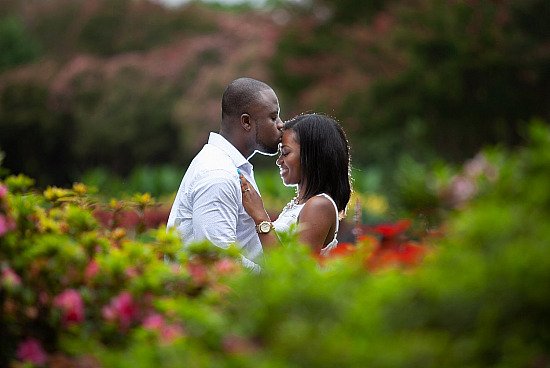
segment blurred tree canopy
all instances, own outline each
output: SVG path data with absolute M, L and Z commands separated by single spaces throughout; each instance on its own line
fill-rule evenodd
M 6 16 L 0 19 L 0 72 L 4 71 L 19 65 L 34 61 L 38 57 L 39 53 L 38 44 L 26 30 L 20 18 L 12 16 Z
M 465 1 L 453 2 L 441 0 L 385 1 L 374 2 L 317 0 L 310 3 L 311 7 L 326 6 L 328 11 L 325 16 L 293 23 L 282 37 L 273 63 L 277 83 L 288 92 L 297 106 L 310 106 L 314 109 L 330 112 L 347 124 L 348 131 L 353 132 L 355 158 L 359 163 L 393 167 L 404 154 L 423 161 L 438 158 L 459 162 L 472 156 L 485 145 L 497 143 L 512 145 L 520 141 L 527 121 L 532 117 L 549 118 L 550 54 L 548 50 L 550 3 L 543 0 L 509 1 Z
M 228 11 L 196 2 L 170 9 L 152 1 L 50 0 L 42 2 L 7 0 L 0 3 L 0 149 L 6 153 L 5 166 L 15 173 L 23 172 L 38 179 L 38 184 L 63 184 L 77 179 L 87 170 L 101 165 L 123 176 L 139 165 L 160 164 L 185 165 L 203 144 L 209 131 L 219 129 L 219 99 L 225 85 L 237 76 L 248 75 L 271 83 L 279 96 L 284 119 L 305 111 L 326 112 L 342 122 L 351 141 L 354 165 L 391 173 L 400 162 L 465 161 L 487 144 L 515 145 L 522 140 L 525 123 L 534 117 L 550 120 L 550 55 L 548 44 L 550 5 L 546 0 L 464 1 L 418 0 L 358 1 L 313 0 L 302 2 L 270 1 L 271 9 L 237 8 Z

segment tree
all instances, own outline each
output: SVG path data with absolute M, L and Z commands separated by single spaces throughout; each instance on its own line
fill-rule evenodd
M 40 54 L 38 45 L 33 39 L 27 31 L 21 19 L 13 16 L 7 16 L 0 19 L 0 72 L 4 71 L 16 66 L 30 62 L 36 59 Z

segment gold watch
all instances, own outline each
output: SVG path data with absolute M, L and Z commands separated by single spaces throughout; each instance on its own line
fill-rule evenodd
M 256 225 L 256 230 L 258 234 L 266 234 L 270 232 L 273 227 L 273 224 L 269 221 L 263 221 Z

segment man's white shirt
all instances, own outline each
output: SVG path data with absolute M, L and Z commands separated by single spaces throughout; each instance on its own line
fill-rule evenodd
M 219 134 L 215 133 L 210 133 L 208 142 L 192 161 L 183 178 L 169 215 L 167 228 L 176 227 L 184 244 L 207 239 L 217 246 L 226 249 L 232 244 L 237 245 L 241 250 L 243 264 L 247 267 L 258 271 L 260 267 L 256 264 L 263 251 L 253 220 L 246 212 L 242 204 L 242 193 L 237 168 L 259 193 L 258 188 L 254 179 L 253 166 L 235 147 Z

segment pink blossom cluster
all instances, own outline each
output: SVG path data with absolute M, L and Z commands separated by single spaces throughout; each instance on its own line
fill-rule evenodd
M 46 364 L 48 357 L 41 343 L 37 339 L 33 338 L 28 338 L 19 344 L 17 350 L 16 355 L 18 359 L 26 363 L 30 363 L 36 365 L 42 365 Z
M 142 324 L 143 328 L 151 331 L 155 331 L 159 335 L 161 342 L 166 343 L 170 343 L 183 335 L 183 328 L 179 325 L 167 323 L 164 317 L 157 313 L 152 313 L 145 318 Z
M 84 303 L 80 294 L 77 290 L 69 289 L 64 291 L 60 294 L 54 299 L 54 306 L 58 307 L 62 312 L 62 320 L 64 325 L 78 324 L 84 321 L 85 315 Z
M 7 289 L 12 289 L 20 285 L 21 285 L 21 279 L 17 273 L 7 265 L 3 265 L 2 267 L 0 281 L 0 285 L 1 285 Z
M 108 321 L 117 323 L 123 329 L 128 329 L 138 316 L 138 307 L 129 291 L 123 291 L 118 295 L 111 299 L 110 303 L 102 308 L 102 316 Z
M 498 178 L 498 169 L 488 161 L 486 157 L 480 153 L 470 160 L 465 164 L 462 173 L 454 176 L 451 181 L 448 187 L 443 190 L 443 197 L 454 207 L 461 207 L 466 203 L 476 196 L 479 190 L 479 186 L 478 182 L 481 177 L 486 178 L 488 181 L 493 182 Z
M 84 276 L 86 281 L 90 281 L 98 274 L 100 270 L 98 262 L 94 259 L 92 259 L 88 264 L 84 272 Z
M 14 229 L 16 225 L 14 220 L 8 216 L 0 212 L 0 236 L 2 236 L 8 232 Z M 0 184 L 0 210 L 4 210 L 7 205 L 5 201 L 7 196 L 8 190 L 6 186 Z

